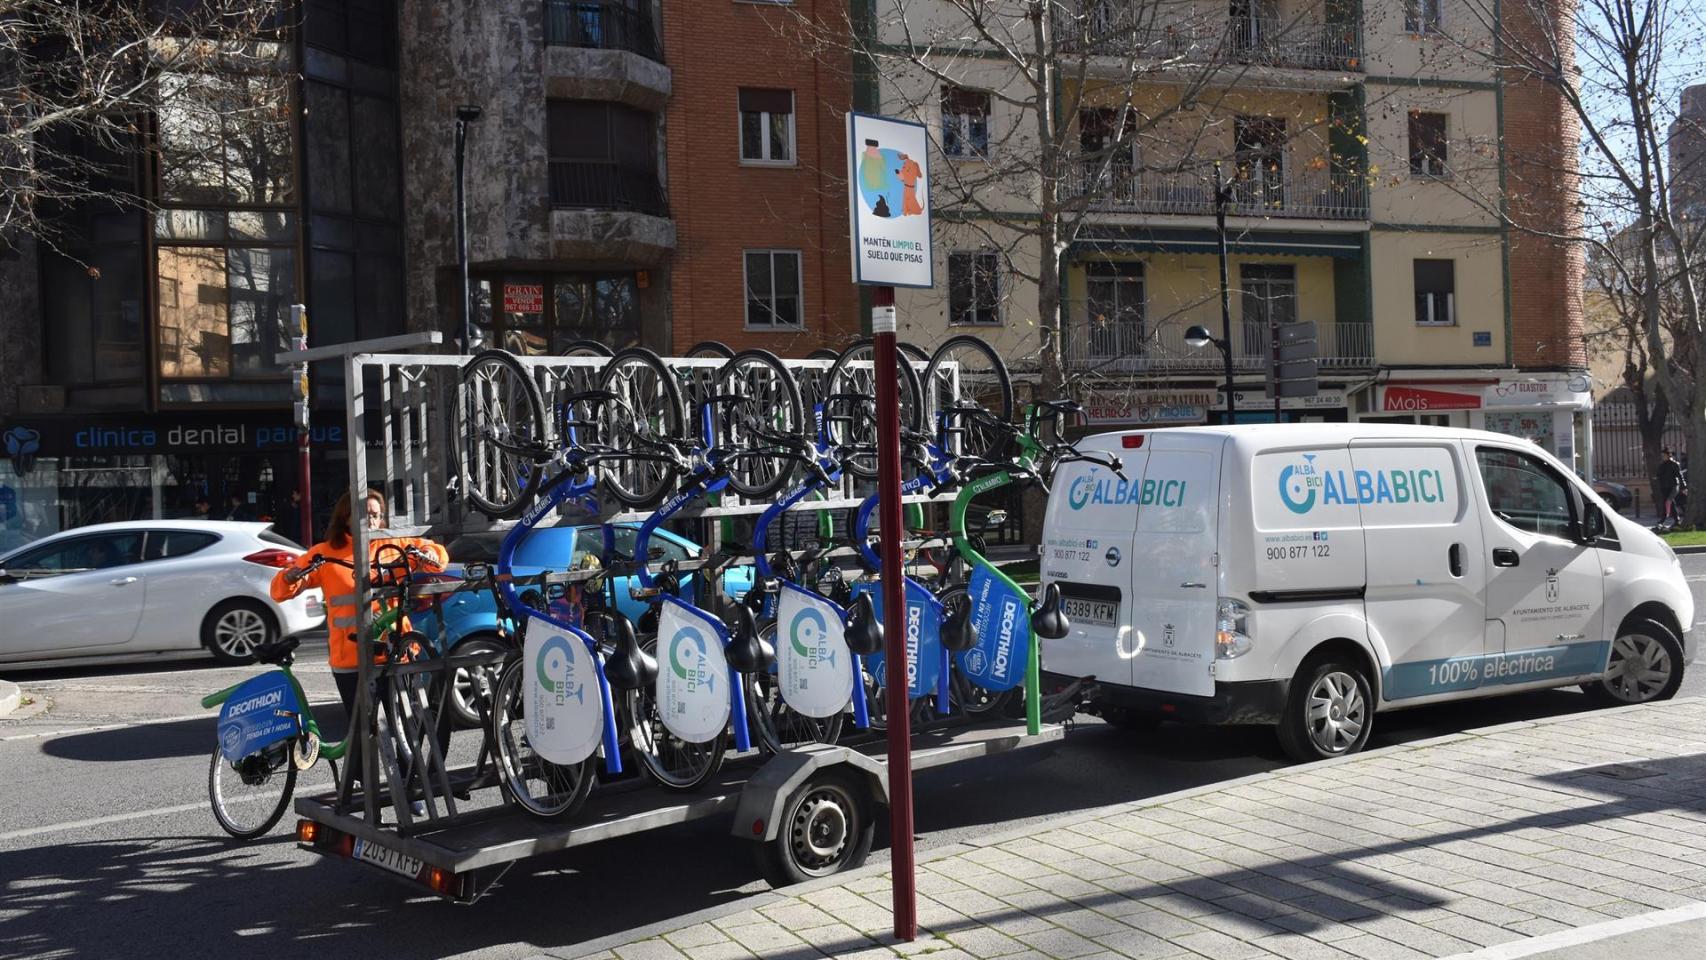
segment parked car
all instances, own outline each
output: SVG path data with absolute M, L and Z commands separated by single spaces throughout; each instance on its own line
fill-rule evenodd
M 1602 479 L 1596 479 L 1591 482 L 1591 488 L 1615 510 L 1621 511 L 1631 508 L 1634 499 L 1633 492 L 1625 485 Z
M 55 534 L 0 556 L 0 665 L 38 667 L 99 662 L 128 662 L 209 655 L 224 663 L 247 663 L 261 643 L 321 626 L 325 613 L 317 589 L 282 604 L 272 600 L 268 589 L 274 574 L 304 552 L 298 544 L 270 530 L 268 523 L 191 520 L 154 520 L 92 525 Z
M 487 589 L 449 594 L 441 604 L 444 623 L 444 643 L 453 656 L 506 650 L 511 625 L 499 617 L 495 600 Z M 521 577 L 568 569 L 580 563 L 587 554 L 602 552 L 602 533 L 598 525 L 537 528 L 520 544 L 514 559 L 513 573 Z M 451 562 L 445 573 L 460 577 L 463 563 L 495 563 L 503 532 L 469 534 L 449 544 Z M 702 547 L 669 531 L 655 531 L 649 543 L 658 560 L 686 560 L 700 556 Z M 467 725 L 478 723 L 478 714 L 472 700 L 474 677 L 459 669 L 452 682 L 451 701 L 457 722 Z M 722 589 L 729 599 L 740 599 L 752 587 L 753 573 L 751 566 L 734 566 L 722 572 Z M 636 622 L 647 609 L 647 602 L 630 597 L 631 577 L 619 577 L 614 584 L 617 609 Z M 437 642 L 439 635 L 438 617 L 424 601 L 410 614 L 411 627 Z M 623 524 L 616 527 L 616 550 L 631 556 L 637 540 L 637 525 Z M 683 576 L 683 592 L 691 597 L 698 588 L 696 576 Z

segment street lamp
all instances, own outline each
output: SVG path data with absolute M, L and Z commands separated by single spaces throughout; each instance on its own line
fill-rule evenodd
M 1225 376 L 1226 412 L 1228 425 L 1235 422 L 1235 403 L 1233 389 L 1233 380 L 1234 376 L 1230 343 L 1227 339 L 1214 336 L 1207 327 L 1199 324 L 1189 327 L 1184 334 L 1184 342 L 1190 348 L 1199 350 L 1210 345 L 1215 346 L 1222 353 L 1225 366 Z
M 469 265 L 469 250 L 465 188 L 465 151 L 468 125 L 480 118 L 483 109 L 476 105 L 464 104 L 456 107 L 455 141 L 454 146 L 455 177 L 456 227 L 463 319 L 462 349 L 467 352 L 473 352 L 473 306 Z

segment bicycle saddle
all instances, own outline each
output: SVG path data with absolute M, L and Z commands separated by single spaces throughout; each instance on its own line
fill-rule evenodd
M 744 606 L 735 606 L 733 614 L 733 622 L 728 624 L 731 636 L 726 652 L 727 661 L 732 668 L 741 673 L 753 673 L 765 668 L 774 658 L 774 650 L 760 638 L 756 620 L 751 610 Z
M 294 652 L 300 644 L 300 639 L 292 637 L 272 641 L 259 645 L 255 650 L 254 657 L 257 662 L 282 667 L 292 662 Z
M 1043 590 L 1042 600 L 1031 615 L 1031 627 L 1040 639 L 1059 640 L 1066 636 L 1070 627 L 1070 622 L 1061 609 L 1062 603 L 1061 591 L 1058 584 L 1050 582 Z
M 850 607 L 844 637 L 851 651 L 858 656 L 870 656 L 883 650 L 883 626 L 876 614 L 870 595 L 866 593 L 858 596 Z
M 613 649 L 605 664 L 605 675 L 612 687 L 626 690 L 647 687 L 655 683 L 658 670 L 657 660 L 641 647 L 631 619 L 619 613 L 607 613 L 603 615 L 605 623 L 605 639 Z
M 971 609 L 969 603 L 950 610 L 941 625 L 940 638 L 943 647 L 951 653 L 964 652 L 977 644 L 977 635 L 971 619 Z

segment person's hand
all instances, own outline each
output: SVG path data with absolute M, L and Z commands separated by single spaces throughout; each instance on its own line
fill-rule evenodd
M 308 569 L 300 567 L 291 567 L 286 570 L 285 574 L 285 578 L 288 583 L 294 584 L 299 582 L 308 575 Z

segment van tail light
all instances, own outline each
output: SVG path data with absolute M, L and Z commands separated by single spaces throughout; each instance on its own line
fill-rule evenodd
M 1125 449 L 1137 449 L 1142 447 L 1145 439 L 1144 434 L 1136 434 L 1122 436 L 1122 447 Z
M 245 561 L 273 568 L 284 568 L 290 566 L 296 558 L 297 554 L 281 549 L 266 549 L 244 556 Z

